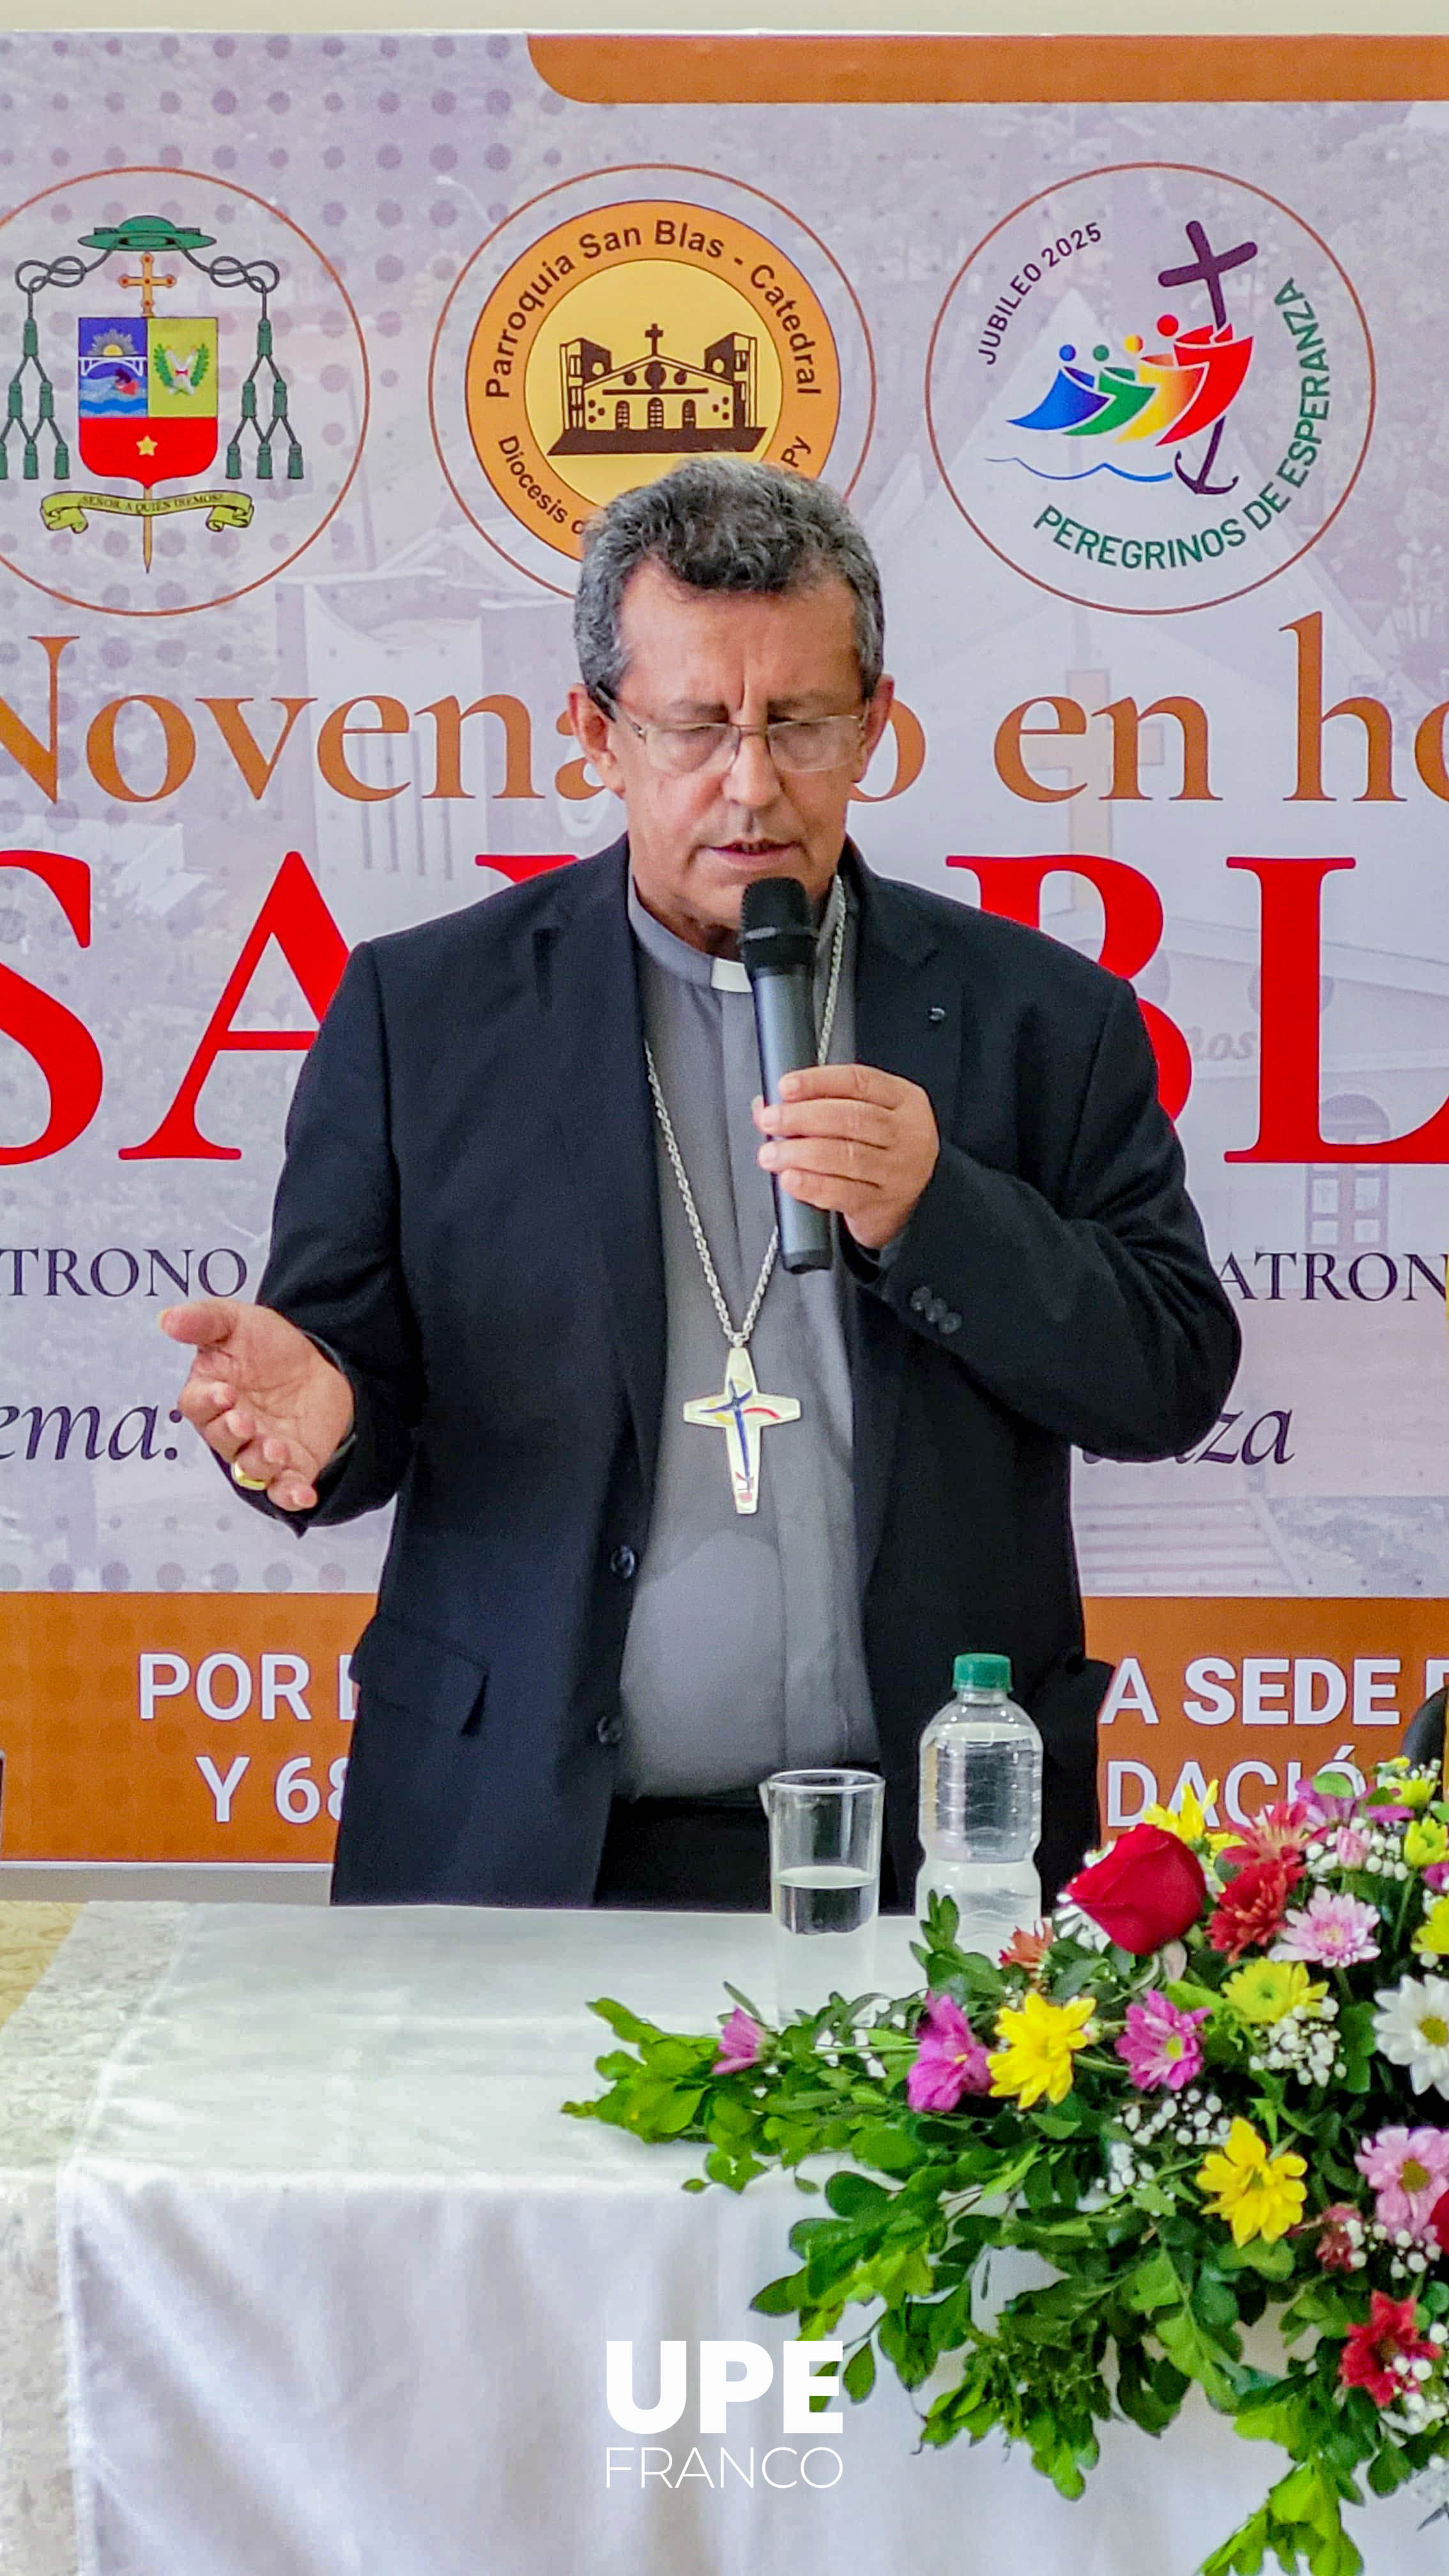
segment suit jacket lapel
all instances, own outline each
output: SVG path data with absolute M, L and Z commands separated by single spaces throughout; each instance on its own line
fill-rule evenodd
M 633 945 L 626 905 L 627 842 L 623 841 L 559 879 L 556 915 L 535 933 L 535 959 L 554 1068 L 557 1107 L 584 1225 L 599 1256 L 615 1343 L 634 1423 L 646 1491 L 652 1490 L 660 1428 L 667 1328 L 656 1161 Z
M 849 843 L 844 864 L 859 906 L 856 976 L 856 1032 L 859 1061 L 899 1074 L 927 1091 L 943 1135 L 953 1105 L 961 1042 L 959 997 L 939 971 L 940 941 L 929 915 L 917 909 L 910 889 L 872 874 Z
M 859 902 L 856 966 L 856 1052 L 859 1061 L 898 1074 L 928 1092 L 942 1137 L 948 1134 L 961 1048 L 960 997 L 940 971 L 939 943 L 934 927 L 906 889 L 871 874 L 849 843 L 844 864 Z M 857 1555 L 862 1592 L 869 1579 L 879 1545 L 889 1493 L 907 1336 L 880 1297 L 864 1292 L 850 1301 L 849 1313 L 855 1425 L 854 1436 Z

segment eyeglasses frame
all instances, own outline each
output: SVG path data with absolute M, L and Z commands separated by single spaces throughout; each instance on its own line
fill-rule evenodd
M 662 775 L 688 776 L 705 774 L 717 765 L 721 776 L 729 772 L 745 738 L 762 737 L 777 775 L 828 775 L 831 769 L 845 764 L 843 759 L 816 770 L 781 769 L 769 737 L 782 726 L 805 723 L 854 722 L 859 742 L 869 718 L 870 708 L 866 704 L 853 710 L 833 711 L 820 718 L 780 718 L 759 727 L 745 727 L 730 720 L 702 720 L 696 724 L 670 725 L 654 720 L 639 720 L 616 699 L 611 703 L 597 691 L 593 701 L 608 721 L 624 721 L 643 743 L 650 766 Z M 701 761 L 696 769 L 675 772 L 664 768 L 651 757 L 650 736 L 657 734 L 680 735 L 720 730 L 733 737 L 723 762 Z

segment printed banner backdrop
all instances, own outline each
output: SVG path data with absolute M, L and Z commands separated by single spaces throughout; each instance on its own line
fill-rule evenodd
M 855 819 L 882 870 L 1041 926 L 1135 981 L 1246 1353 L 1229 1410 L 1188 1457 L 1151 1467 L 1078 1462 L 1075 1512 L 1094 1643 L 1121 1662 L 1104 1729 L 1105 1814 L 1116 1825 L 1190 1781 L 1236 1818 L 1325 1758 L 1372 1759 L 1449 1669 L 1449 1397 L 1443 1312 L 1449 1147 L 1449 565 L 1443 372 L 1449 305 L 1432 223 L 1449 175 L 1449 44 L 564 39 L 73 34 L 0 38 L 0 593 L 0 1860 L 321 1860 L 329 1852 L 347 1752 L 348 1654 L 370 1609 L 385 1521 L 294 1538 L 237 1505 L 175 1411 L 181 1370 L 155 1316 L 185 1293 L 255 1293 L 290 1087 L 350 946 L 598 849 L 619 818 L 562 731 L 579 533 L 594 506 L 689 452 L 765 457 L 848 490 L 883 561 L 899 707 Z

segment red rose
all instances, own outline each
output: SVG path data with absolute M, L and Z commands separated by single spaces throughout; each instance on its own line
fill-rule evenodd
M 1445 2192 L 1435 2203 L 1429 2215 L 1430 2227 L 1442 2253 L 1449 2253 L 1449 2192 Z
M 1177 1835 L 1156 1825 L 1138 1824 L 1125 1833 L 1106 1856 L 1077 1875 L 1063 1893 L 1107 1933 L 1114 1943 L 1140 1957 L 1183 1934 L 1199 1918 L 1206 1891 L 1204 1875 L 1197 1857 Z

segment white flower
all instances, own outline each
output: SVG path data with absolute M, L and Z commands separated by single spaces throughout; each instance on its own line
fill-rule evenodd
M 1379 1994 L 1374 2017 L 1375 2047 L 1393 2064 L 1407 2069 L 1412 2090 L 1417 2094 L 1431 2087 L 1449 2097 L 1449 1983 L 1440 1977 L 1404 1978 L 1392 1992 Z

